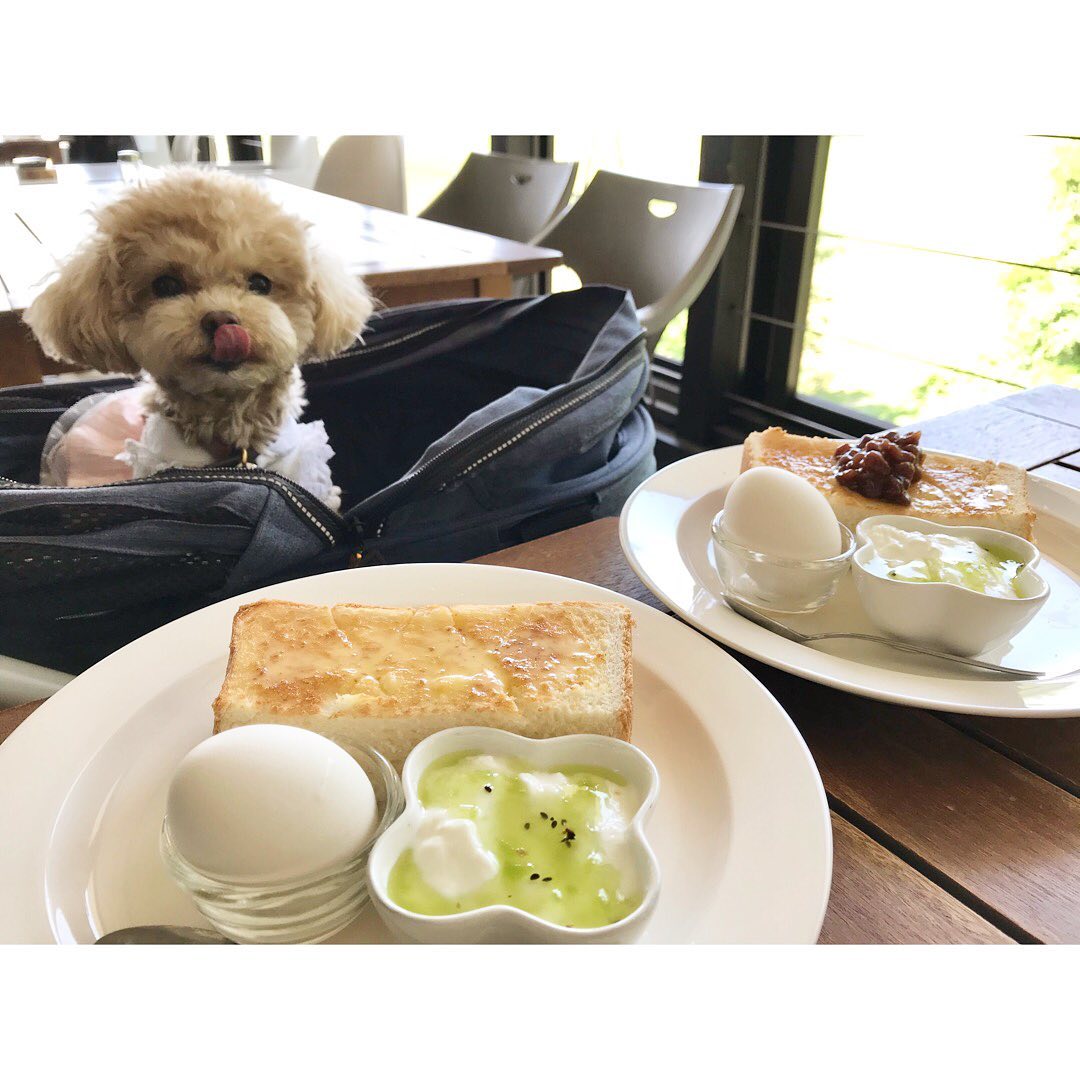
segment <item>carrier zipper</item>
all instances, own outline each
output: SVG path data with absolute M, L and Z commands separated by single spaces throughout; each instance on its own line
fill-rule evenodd
M 546 410 L 498 444 L 460 468 L 433 490 L 441 491 L 515 444 L 551 420 L 603 392 L 621 378 L 637 361 L 627 362 L 626 356 L 645 339 L 646 333 L 642 332 L 618 352 L 604 369 L 594 375 L 583 388 L 566 388 L 570 396 L 557 405 Z M 534 404 L 486 429 L 479 429 L 456 446 L 447 448 L 399 480 L 386 500 L 397 499 L 406 491 L 411 491 L 417 484 L 448 459 L 459 456 L 475 444 L 491 437 L 496 429 L 526 420 L 538 407 Z M 374 530 L 374 537 L 380 537 L 386 523 L 385 513 Z M 369 509 L 361 503 L 357 510 Z M 377 500 L 373 507 L 378 509 Z
M 284 495 L 305 518 L 318 529 L 332 545 L 339 539 L 327 524 L 340 528 L 343 523 L 341 517 L 320 502 L 312 498 L 311 506 L 318 505 L 320 514 L 313 513 L 311 507 L 305 504 L 298 492 L 309 498 L 302 488 L 282 476 L 257 467 L 243 468 L 225 466 L 207 468 L 199 471 L 183 469 L 166 470 L 148 477 L 105 484 L 91 485 L 78 490 L 93 490 L 159 483 L 171 480 L 218 480 L 225 479 L 268 484 Z M 0 484 L 9 488 L 43 490 L 50 490 L 41 485 L 27 484 L 0 477 Z
M 469 324 L 475 312 L 470 312 L 455 318 L 447 318 L 387 341 L 369 345 L 362 342 L 331 358 L 331 360 L 356 357 L 369 354 L 397 346 L 447 327 Z
M 457 321 L 452 319 L 446 319 L 385 342 L 369 345 L 362 342 L 351 347 L 331 359 L 335 360 L 355 357 L 362 354 L 375 352 L 405 343 L 422 335 L 434 332 Z
M 519 441 L 544 424 L 605 390 L 622 376 L 623 371 L 619 370 L 613 372 L 602 381 L 590 388 L 588 392 L 577 396 L 542 415 L 508 439 L 504 441 L 474 461 L 454 477 L 444 483 L 438 490 L 444 489 L 456 480 L 465 477 L 477 468 Z
M 467 325 L 472 319 L 476 312 L 468 312 L 458 317 L 443 319 L 429 326 L 419 328 L 409 333 L 385 342 L 369 345 L 360 342 L 330 360 L 354 357 L 384 350 L 407 342 L 419 337 L 450 326 Z M 495 298 L 488 302 L 489 306 L 501 302 Z

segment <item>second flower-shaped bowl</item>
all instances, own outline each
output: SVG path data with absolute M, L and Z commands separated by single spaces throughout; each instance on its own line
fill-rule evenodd
M 394 933 L 417 942 L 466 944 L 479 943 L 624 943 L 636 939 L 643 931 L 656 906 L 661 886 L 658 863 L 643 832 L 659 791 L 659 774 L 648 757 L 629 743 L 599 735 L 579 734 L 536 740 L 493 728 L 459 727 L 438 732 L 419 743 L 408 756 L 402 774 L 406 803 L 404 813 L 380 838 L 371 853 L 368 868 L 370 894 L 374 907 Z M 401 854 L 412 845 L 425 810 L 418 796 L 419 779 L 430 764 L 444 756 L 463 751 L 521 758 L 542 771 L 576 766 L 591 766 L 615 771 L 627 780 L 638 804 L 629 824 L 629 848 L 642 889 L 642 902 L 633 912 L 615 923 L 595 928 L 572 928 L 559 925 L 512 906 L 499 904 L 448 915 L 423 915 L 402 907 L 391 900 L 387 892 L 390 873 Z
M 900 639 L 945 650 L 961 656 L 976 656 L 1014 637 L 1033 618 L 1049 596 L 1049 586 L 1034 570 L 1041 556 L 1033 544 L 1009 533 L 984 527 L 943 525 L 904 515 L 880 515 L 865 519 L 857 526 L 853 570 L 856 589 L 865 612 L 877 627 Z M 960 537 L 1005 554 L 1023 565 L 1016 578 L 1017 597 L 990 596 L 953 583 L 911 581 L 882 576 L 867 568 L 875 552 L 867 531 L 874 525 L 882 523 L 921 533 L 939 533 Z

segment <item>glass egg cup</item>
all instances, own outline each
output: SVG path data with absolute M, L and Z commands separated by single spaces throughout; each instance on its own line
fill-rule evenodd
M 365 771 L 374 789 L 377 811 L 377 827 L 360 848 L 340 864 L 307 876 L 260 884 L 207 875 L 187 862 L 176 848 L 166 816 L 160 836 L 160 852 L 168 870 L 216 930 L 241 944 L 312 943 L 328 939 L 353 921 L 368 903 L 367 864 L 373 845 L 400 814 L 404 806 L 404 793 L 400 778 L 387 760 L 375 748 L 334 735 L 329 737 L 349 753 Z
M 724 592 L 756 607 L 780 613 L 801 614 L 818 610 L 834 596 L 840 581 L 850 566 L 855 548 L 855 538 L 848 528 L 838 522 L 841 550 L 836 556 L 819 560 L 803 560 L 782 558 L 748 548 L 731 540 L 723 529 L 724 512 L 720 511 L 712 521 L 712 538 L 716 567 Z

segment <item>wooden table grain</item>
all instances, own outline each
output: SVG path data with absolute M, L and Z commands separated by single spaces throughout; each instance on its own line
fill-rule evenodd
M 834 844 L 833 888 L 820 937 L 822 943 L 999 943 L 1080 942 L 1080 720 L 957 716 L 874 701 L 812 683 L 732 653 L 778 698 L 802 733 L 821 773 L 830 805 Z M 1080 392 L 1051 387 L 1005 399 L 981 414 L 971 409 L 924 425 L 932 445 L 983 456 L 986 426 L 1004 410 L 1027 416 L 1023 425 L 1008 425 L 1018 444 L 996 443 L 1004 460 L 1020 460 L 1034 471 L 1051 462 L 1080 476 Z M 560 574 L 597 584 L 664 610 L 631 570 L 620 550 L 617 519 L 609 518 L 489 555 L 475 561 Z M 0 712 L 0 741 L 10 733 L 35 706 Z
M 313 224 L 315 238 L 342 256 L 349 268 L 366 281 L 382 303 L 390 307 L 433 300 L 484 296 L 509 297 L 514 276 L 533 274 L 559 264 L 562 255 L 555 251 L 370 207 L 256 174 L 251 178 L 272 193 L 287 209 Z M 59 370 L 41 354 L 19 317 L 54 268 L 92 229 L 91 207 L 115 197 L 124 187 L 116 164 L 59 166 L 56 183 L 19 184 L 13 168 L 0 168 L 0 386 L 39 380 L 41 373 Z

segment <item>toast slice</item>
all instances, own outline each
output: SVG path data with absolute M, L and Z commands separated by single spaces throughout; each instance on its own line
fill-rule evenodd
M 905 506 L 865 497 L 842 486 L 835 480 L 833 455 L 843 440 L 791 435 L 776 426 L 750 435 L 744 440 L 741 472 L 758 465 L 777 466 L 805 478 L 826 496 L 839 521 L 852 530 L 865 518 L 881 514 L 905 514 L 945 525 L 966 525 L 994 528 L 1031 540 L 1035 514 L 1028 502 L 1027 472 L 1015 466 L 991 461 L 974 461 L 926 449 L 921 467 L 922 476 L 909 487 L 910 505 Z
M 630 741 L 632 717 L 632 618 L 628 609 L 618 604 L 574 602 L 479 606 L 396 608 L 343 604 L 330 607 L 265 600 L 241 607 L 234 618 L 227 674 L 214 706 L 214 733 L 251 723 L 281 723 L 344 736 L 375 746 L 399 769 L 411 748 L 436 730 L 465 725 L 492 726 L 537 739 L 576 733 L 597 733 Z

